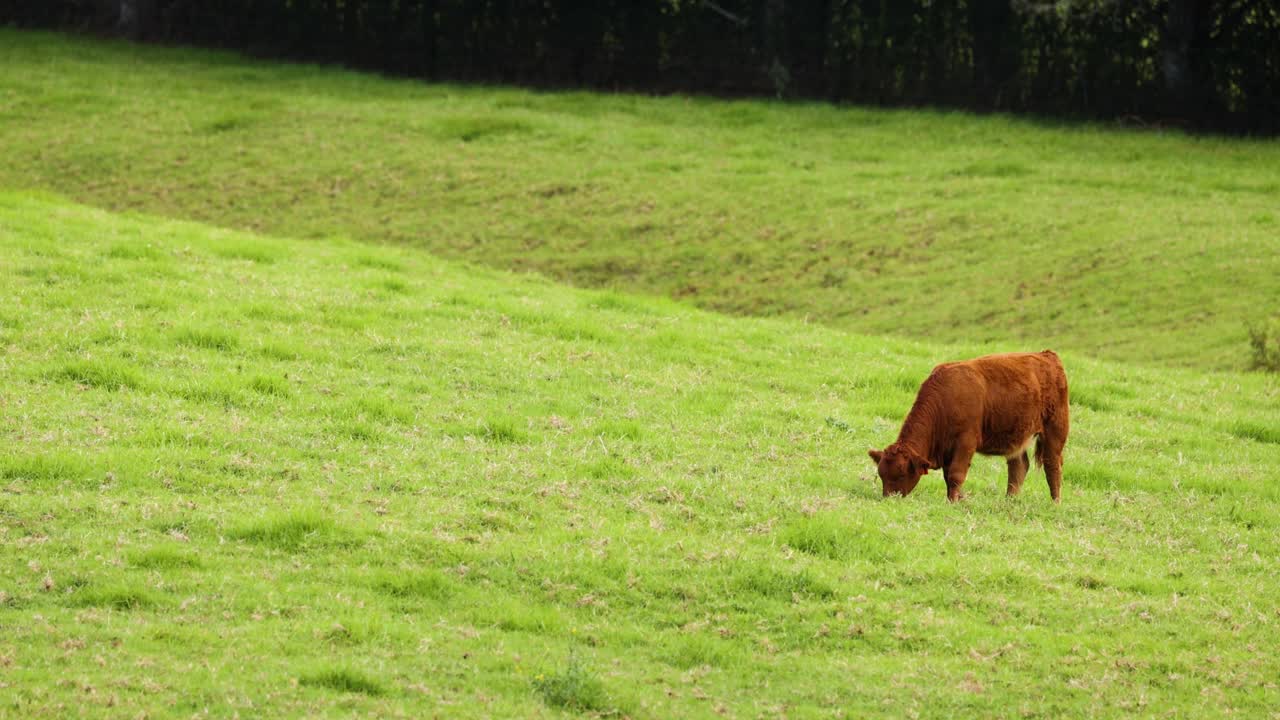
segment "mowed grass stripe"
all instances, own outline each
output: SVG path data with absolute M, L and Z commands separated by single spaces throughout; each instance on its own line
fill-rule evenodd
M 429 248 L 433 253 L 509 269 L 529 269 L 580 285 L 664 295 L 731 313 L 801 317 L 863 332 L 958 343 L 1006 342 L 1123 360 L 1218 369 L 1244 369 L 1251 360 L 1246 327 L 1279 313 L 1280 146 L 1275 143 L 935 112 L 460 87 L 393 80 L 321 67 L 260 62 L 228 55 L 0 29 L 0 187 L 47 189 L 99 207 L 133 210 L 312 239 L 336 235 Z M 216 254 L 256 265 L 288 263 L 288 251 L 229 240 Z M 372 291 L 399 293 L 412 288 L 393 260 L 386 276 L 369 276 Z M 167 267 L 149 249 L 103 248 L 111 258 L 128 251 L 152 273 Z M 47 283 L 75 276 L 79 269 L 54 263 L 39 270 Z

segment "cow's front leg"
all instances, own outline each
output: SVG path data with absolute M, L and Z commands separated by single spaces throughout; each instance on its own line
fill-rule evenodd
M 958 449 L 947 462 L 944 468 L 944 477 L 946 484 L 948 501 L 955 502 L 964 498 L 961 488 L 966 478 L 974 451 L 973 449 Z
M 953 464 L 948 466 L 944 471 L 944 475 L 947 488 L 947 495 L 948 501 L 955 502 L 964 498 L 961 488 L 967 476 L 968 464 L 966 463 L 962 465 Z
M 942 477 L 946 479 L 947 485 L 947 501 L 954 502 L 958 500 L 964 500 L 964 493 L 960 491 L 960 486 L 963 486 L 965 477 L 969 474 L 969 462 L 973 460 L 973 454 L 978 451 L 978 442 L 971 438 L 960 438 L 950 456 L 946 457 L 946 463 L 942 469 Z

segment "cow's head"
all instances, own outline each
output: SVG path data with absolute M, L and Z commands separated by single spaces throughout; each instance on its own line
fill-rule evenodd
M 882 493 L 885 497 L 896 494 L 906 496 L 912 492 L 920 480 L 932 467 L 927 459 L 921 457 L 911 450 L 895 443 L 882 450 L 869 449 L 869 455 L 876 464 L 882 483 Z

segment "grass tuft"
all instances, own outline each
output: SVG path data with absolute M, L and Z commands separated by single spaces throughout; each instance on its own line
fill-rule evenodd
M 794 521 L 779 533 L 779 540 L 801 552 L 818 557 L 835 560 L 861 559 L 876 562 L 884 562 L 892 556 L 889 540 L 883 533 L 873 530 L 867 530 L 833 514 L 825 513 Z
M 357 266 L 402 273 L 407 271 L 404 263 L 389 257 L 384 257 L 372 254 L 361 254 L 356 257 L 355 262 Z
M 272 375 L 259 374 L 252 377 L 248 383 L 249 389 L 261 395 L 279 398 L 286 398 L 291 395 L 288 380 Z
M 583 471 L 586 476 L 599 480 L 625 480 L 634 478 L 637 474 L 637 470 L 623 458 L 614 454 L 610 454 L 604 458 L 583 466 Z
M 377 442 L 381 436 L 380 432 L 370 424 L 362 422 L 351 422 L 344 425 L 340 428 L 340 434 L 345 437 L 358 442 L 365 443 L 370 443 Z
M 159 260 L 164 258 L 164 254 L 156 247 L 150 244 L 138 243 L 122 243 L 114 245 L 106 251 L 106 257 L 111 259 L 132 260 Z
M 130 554 L 129 561 L 132 566 L 142 569 L 163 570 L 193 568 L 198 568 L 203 566 L 197 557 L 171 548 L 158 547 L 147 550 Z
M 95 474 L 93 468 L 84 460 L 67 452 L 54 451 L 37 454 L 9 454 L 0 456 L 0 478 L 7 480 L 21 480 L 39 482 L 65 482 L 82 480 Z
M 349 410 L 350 414 L 357 417 L 362 416 L 377 422 L 411 425 L 415 419 L 415 414 L 411 408 L 383 397 L 375 396 L 365 396 L 357 399 L 353 402 Z
M 456 585 L 441 573 L 434 571 L 408 571 L 393 573 L 389 572 L 379 576 L 372 585 L 379 591 L 395 598 L 411 600 L 418 599 L 437 601 L 447 600 L 456 593 Z
M 275 361 L 294 362 L 304 359 L 307 354 L 304 348 L 291 340 L 274 339 L 263 343 L 255 349 L 255 353 L 262 358 Z
M 389 293 L 397 295 L 409 294 L 410 290 L 409 284 L 402 280 L 397 278 L 384 278 L 376 283 L 376 287 Z
M 254 116 L 239 114 L 226 114 L 208 122 L 203 125 L 201 129 L 206 133 L 215 134 L 229 132 L 251 128 L 255 124 L 255 120 Z
M 596 432 L 607 438 L 622 440 L 639 441 L 643 434 L 641 423 L 631 420 L 607 420 L 595 426 Z
M 770 599 L 790 602 L 797 596 L 807 596 L 827 599 L 835 596 L 835 590 L 828 584 L 813 577 L 808 570 L 788 571 L 780 571 L 766 566 L 750 565 L 738 569 L 733 577 L 732 586 L 737 591 L 751 593 Z
M 1102 466 L 1074 464 L 1064 469 L 1064 482 L 1078 487 L 1101 490 L 1106 490 L 1118 488 L 1124 484 L 1124 478 L 1119 472 Z M 1030 485 L 1035 478 L 1029 474 L 1026 485 Z M 1023 492 L 1028 492 L 1025 484 Z
M 272 247 L 246 241 L 240 241 L 221 244 L 214 248 L 214 252 L 217 256 L 225 259 L 246 261 L 252 263 L 265 265 L 274 263 L 280 257 L 281 253 Z
M 515 419 L 499 417 L 487 420 L 477 427 L 462 432 L 462 434 L 472 435 L 492 443 L 501 444 L 524 444 L 530 440 L 529 434 L 521 428 Z
M 675 642 L 674 647 L 668 656 L 669 663 L 686 670 L 694 668 L 711 666 L 716 667 L 726 665 L 729 655 L 721 646 L 720 642 L 711 637 L 704 635 L 678 638 Z
M 52 379 L 110 391 L 117 391 L 125 389 L 138 389 L 144 387 L 144 381 L 140 373 L 133 367 L 120 361 L 108 359 L 96 359 L 67 362 L 48 376 Z
M 1238 421 L 1230 426 L 1230 432 L 1237 437 L 1264 443 L 1280 444 L 1280 422 L 1267 424 L 1249 421 Z
M 312 511 L 296 511 L 291 513 L 275 513 L 235 527 L 228 532 L 229 537 L 246 541 L 285 551 L 297 551 L 309 548 L 343 543 L 349 535 L 329 518 Z
M 956 172 L 955 175 L 972 177 L 999 178 L 1021 177 L 1035 174 L 1034 170 L 1027 166 L 1020 163 L 1004 162 L 983 162 L 968 165 Z
M 437 122 L 436 128 L 442 138 L 469 143 L 506 137 L 524 135 L 533 131 L 533 125 L 525 120 L 486 114 L 482 115 L 445 117 Z
M 73 591 L 70 596 L 73 604 L 78 606 L 107 608 L 122 611 L 131 611 L 151 608 L 157 606 L 158 602 L 154 594 L 144 589 L 122 585 L 99 587 L 91 585 Z
M 210 329 L 182 328 L 175 332 L 175 339 L 179 345 L 195 348 L 225 352 L 233 350 L 239 345 L 238 338 L 232 333 L 222 330 Z
M 321 671 L 316 673 L 303 675 L 298 678 L 299 684 L 303 686 L 321 688 L 344 693 L 355 693 L 373 696 L 382 695 L 385 691 L 382 685 L 371 678 L 357 671 L 350 669 L 333 669 Z
M 197 403 L 228 408 L 240 405 L 243 401 L 240 389 L 234 386 L 229 378 L 207 377 L 186 382 L 169 389 L 170 393 L 178 397 Z

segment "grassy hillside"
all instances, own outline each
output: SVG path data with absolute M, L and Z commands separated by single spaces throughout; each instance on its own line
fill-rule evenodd
M 151 48 L 0 30 L 0 188 L 42 187 L 101 208 L 128 209 L 298 237 L 343 236 L 421 246 L 435 253 L 505 268 L 533 269 L 574 283 L 685 298 L 705 307 L 738 313 L 806 317 L 858 331 L 955 342 L 1002 341 L 1033 349 L 1048 345 L 1099 357 L 1220 369 L 1243 368 L 1248 359 L 1245 324 L 1280 310 L 1280 147 L 1276 143 L 1211 139 L 940 113 L 463 88 L 387 80 L 315 67 L 259 63 L 208 52 Z
M 941 478 L 929 476 L 911 498 L 882 502 L 865 448 L 890 442 L 920 380 L 934 363 L 999 346 L 934 347 L 779 321 L 732 319 L 612 292 L 569 290 L 540 280 L 457 266 L 411 251 L 332 240 L 281 240 L 103 211 L 11 192 L 0 198 L 0 715 L 20 717 L 115 716 L 552 716 L 590 712 L 638 717 L 1021 717 L 1262 715 L 1280 706 L 1277 595 L 1280 442 L 1273 416 L 1280 389 L 1265 376 L 1141 370 L 1064 353 L 1075 397 L 1062 505 L 1052 506 L 1038 471 L 1017 501 L 1003 499 L 1000 461 L 975 462 L 966 504 L 946 505 Z

